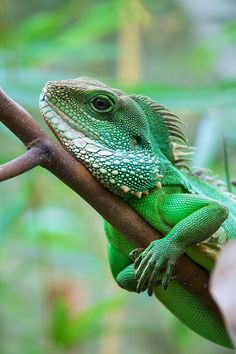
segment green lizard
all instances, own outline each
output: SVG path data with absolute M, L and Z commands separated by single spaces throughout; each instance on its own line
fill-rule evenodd
M 165 107 L 145 96 L 139 95 L 128 95 L 119 90 L 111 88 L 96 80 L 87 78 L 48 82 L 44 88 L 40 97 L 40 109 L 47 123 L 64 147 L 86 166 L 91 173 L 108 189 L 121 197 L 149 223 L 163 234 L 164 238 L 154 241 L 144 250 L 139 249 L 105 221 L 105 230 L 108 241 L 108 252 L 112 274 L 119 285 L 129 291 L 140 292 L 147 291 L 149 295 L 154 294 L 168 309 L 193 330 L 212 341 L 221 345 L 230 347 L 231 344 L 223 324 L 195 297 L 179 285 L 172 277 L 172 271 L 179 256 L 185 253 L 194 261 L 210 273 L 216 259 L 205 255 L 198 243 L 206 242 L 210 248 L 218 249 L 226 240 L 236 238 L 236 204 L 233 195 L 226 193 L 218 181 L 204 174 L 202 170 L 190 171 L 186 163 L 192 151 L 183 132 L 181 119 Z

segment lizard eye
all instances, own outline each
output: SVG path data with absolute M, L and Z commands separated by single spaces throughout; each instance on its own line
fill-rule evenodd
M 113 109 L 114 105 L 114 104 L 111 99 L 105 96 L 104 96 L 101 95 L 94 98 L 90 101 L 90 104 L 91 108 L 97 112 L 99 112 L 104 113 L 109 112 Z

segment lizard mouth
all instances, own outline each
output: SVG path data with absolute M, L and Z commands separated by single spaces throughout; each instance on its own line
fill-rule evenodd
M 43 92 L 40 97 L 39 107 L 45 121 L 54 134 L 65 147 L 70 150 L 78 157 L 78 150 L 83 155 L 87 152 L 98 152 L 104 148 L 101 144 L 89 138 L 84 130 L 60 109 L 47 99 L 47 98 Z M 103 151 L 103 155 L 110 155 L 113 153 L 108 151 Z M 83 163 L 83 158 L 81 158 L 82 161 Z

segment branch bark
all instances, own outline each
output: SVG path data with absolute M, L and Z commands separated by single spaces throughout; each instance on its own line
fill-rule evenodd
M 0 119 L 24 144 L 30 150 L 17 159 L 2 166 L 1 171 L 2 180 L 15 176 L 35 166 L 40 165 L 48 170 L 56 176 L 84 199 L 129 240 L 133 242 L 139 247 L 147 247 L 153 240 L 162 238 L 164 236 L 153 228 L 120 198 L 114 195 L 102 186 L 88 171 L 84 166 L 77 161 L 65 150 L 51 139 L 31 116 L 31 115 L 11 99 L 2 91 L 0 91 Z M 180 257 L 175 269 L 175 274 L 180 285 L 193 294 L 211 311 L 215 313 L 217 317 L 221 317 L 215 304 L 208 290 L 208 273 L 187 257 L 184 255 Z
M 45 159 L 45 157 L 40 146 L 34 145 L 31 149 L 15 159 L 5 164 L 1 165 L 0 166 L 0 182 L 9 179 L 26 172 L 31 169 L 41 164 Z

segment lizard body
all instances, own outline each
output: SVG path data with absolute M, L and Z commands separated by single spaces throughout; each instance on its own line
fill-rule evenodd
M 236 238 L 236 205 L 234 196 L 225 192 L 219 182 L 213 178 L 205 175 L 203 170 L 189 171 L 186 163 L 192 151 L 183 132 L 181 119 L 165 107 L 147 97 L 139 95 L 127 95 L 123 92 L 109 87 L 95 79 L 79 78 L 79 79 L 48 82 L 44 88 L 40 97 L 40 109 L 47 123 L 64 147 L 80 160 L 101 183 L 112 192 L 119 195 L 150 224 L 165 236 L 160 240 L 155 240 L 144 250 L 139 250 L 112 226 L 105 221 L 105 230 L 108 241 L 108 253 L 112 274 L 119 285 L 126 290 L 138 292 L 148 291 L 149 296 L 153 293 L 168 309 L 193 330 L 212 341 L 224 346 L 232 346 L 222 322 L 206 309 L 198 299 L 184 289 L 171 277 L 176 261 L 181 254 L 185 253 L 209 273 L 214 265 L 216 252 L 211 252 L 207 255 L 201 247 L 201 243 L 206 243 L 210 249 L 217 251 L 227 240 Z

